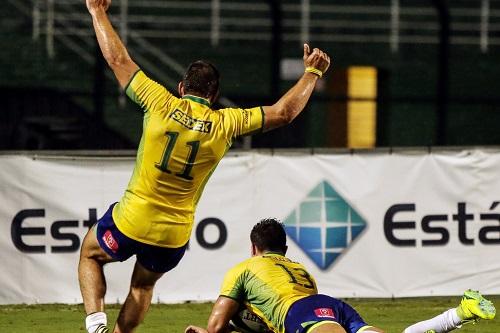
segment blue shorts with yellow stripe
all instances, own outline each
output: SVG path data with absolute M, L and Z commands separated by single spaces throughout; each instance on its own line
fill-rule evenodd
M 340 325 L 345 329 L 347 333 L 360 333 L 365 329 L 369 327 L 357 312 L 349 305 L 342 301 L 326 295 L 319 294 L 306 297 L 295 302 L 290 308 L 285 319 L 285 333 L 306 333 L 312 327 L 324 322 L 334 322 Z

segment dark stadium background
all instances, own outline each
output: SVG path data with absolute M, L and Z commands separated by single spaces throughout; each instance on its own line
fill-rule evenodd
M 340 147 L 328 138 L 342 126 L 330 115 L 333 104 L 347 101 L 335 91 L 334 73 L 353 65 L 375 66 L 378 70 L 377 127 L 375 147 L 500 145 L 500 99 L 500 2 L 495 0 L 371 1 L 349 0 L 311 0 L 309 40 L 312 46 L 324 49 L 333 59 L 332 71 L 326 76 L 324 89 L 314 95 L 306 111 L 289 127 L 254 137 L 249 141 L 239 140 L 234 147 Z M 139 109 L 121 96 L 118 87 L 97 49 L 83 0 L 5 0 L 0 9 L 0 150 L 135 149 L 140 137 L 142 121 Z M 280 79 L 280 60 L 301 57 L 301 1 L 222 1 L 220 34 L 215 42 L 210 31 L 213 23 L 211 1 L 150 1 L 128 0 L 128 12 L 120 11 L 124 1 L 114 0 L 112 10 L 117 28 L 127 33 L 132 56 L 149 74 L 173 90 L 180 77 L 179 72 L 158 58 L 165 54 L 183 67 L 199 58 L 212 60 L 222 72 L 222 95 L 241 107 L 272 103 L 294 81 Z M 394 22 L 390 12 L 398 5 L 399 21 Z M 119 18 L 126 13 L 127 25 Z M 397 41 L 394 34 L 395 26 L 398 30 Z

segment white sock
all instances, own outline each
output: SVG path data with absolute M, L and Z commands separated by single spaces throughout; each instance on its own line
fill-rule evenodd
M 107 326 L 107 317 L 105 313 L 103 312 L 97 312 L 91 314 L 87 316 L 85 320 L 86 326 L 88 333 L 94 333 L 97 327 L 102 324 L 106 326 Z
M 403 333 L 424 333 L 429 330 L 433 330 L 437 333 L 445 333 L 454 330 L 460 326 L 461 320 L 458 316 L 456 308 L 452 308 L 435 317 L 428 320 L 422 321 L 412 325 L 405 329 Z

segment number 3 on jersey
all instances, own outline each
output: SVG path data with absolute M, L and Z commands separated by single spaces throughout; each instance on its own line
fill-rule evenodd
M 166 132 L 165 134 L 168 139 L 167 144 L 165 148 L 160 162 L 155 164 L 156 168 L 164 172 L 171 174 L 172 172 L 168 167 L 172 152 L 175 146 L 179 133 L 177 132 Z M 199 149 L 200 141 L 190 141 L 186 142 L 189 152 L 182 172 L 174 174 L 182 179 L 191 180 L 194 178 L 190 174 L 194 165 L 195 160 Z
M 291 280 L 288 282 L 295 284 L 296 284 L 308 289 L 315 289 L 315 285 L 308 272 L 304 269 L 299 267 L 300 268 L 288 268 L 287 266 L 278 263 L 274 265 L 281 267 L 286 273 L 287 273 Z

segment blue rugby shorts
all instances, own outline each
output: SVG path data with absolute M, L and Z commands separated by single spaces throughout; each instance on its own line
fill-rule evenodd
M 339 324 L 345 329 L 347 333 L 356 333 L 362 328 L 368 326 L 357 312 L 349 305 L 342 301 L 326 295 L 318 294 L 305 297 L 295 302 L 289 309 L 285 319 L 285 333 L 306 333 L 308 328 L 317 323 L 325 321 L 335 322 Z
M 95 228 L 97 239 L 101 248 L 114 259 L 118 261 L 124 261 L 136 254 L 138 262 L 144 267 L 152 272 L 163 273 L 168 272 L 178 265 L 186 250 L 187 244 L 179 248 L 169 248 L 151 245 L 139 242 L 128 237 L 119 231 L 112 217 L 112 211 L 115 204 L 112 204 L 104 215 L 96 224 Z

